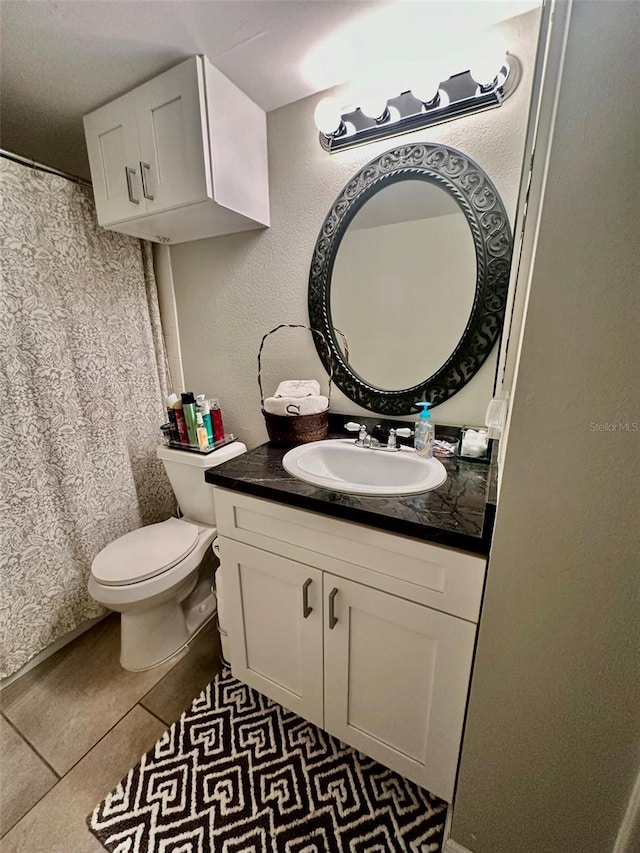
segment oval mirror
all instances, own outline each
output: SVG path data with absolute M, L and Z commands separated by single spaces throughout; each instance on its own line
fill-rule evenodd
M 409 414 L 419 398 L 438 404 L 457 393 L 477 372 L 499 337 L 504 315 L 512 246 L 507 216 L 498 194 L 488 176 L 465 155 L 444 145 L 410 145 L 387 152 L 369 163 L 347 184 L 326 218 L 314 251 L 309 284 L 310 324 L 322 332 L 329 342 L 336 384 L 352 401 L 381 414 Z M 317 348 L 326 368 L 329 360 L 323 347 Z

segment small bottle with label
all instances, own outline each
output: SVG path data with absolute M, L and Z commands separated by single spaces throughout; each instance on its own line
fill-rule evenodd
M 181 396 L 182 407 L 188 435 L 188 442 L 193 447 L 197 447 L 198 443 L 196 431 L 197 427 L 196 422 L 196 401 L 193 392 L 183 392 Z
M 208 450 L 210 445 L 207 430 L 204 424 L 202 414 L 198 411 L 196 414 L 196 431 L 198 446 L 200 450 Z
M 211 399 L 210 404 L 211 409 L 210 413 L 213 427 L 213 431 L 215 442 L 223 441 L 225 437 L 225 433 L 223 424 L 222 415 L 218 399 Z
M 174 412 L 178 434 L 178 441 L 180 444 L 189 445 L 189 437 L 181 400 L 177 400 L 172 407 Z
M 166 406 L 169 425 L 169 441 L 178 442 L 180 441 L 180 436 L 177 422 L 175 409 L 173 408 L 174 404 L 178 402 L 179 398 L 176 394 L 172 394 L 166 398 Z
M 433 458 L 433 443 L 435 435 L 435 430 L 430 418 L 429 406 L 433 405 L 429 402 L 419 402 L 415 405 L 423 407 L 415 426 L 414 435 L 414 445 L 417 456 L 427 459 Z
M 211 417 L 209 400 L 205 398 L 204 394 L 196 396 L 197 406 L 197 410 L 201 415 L 209 437 L 209 443 L 213 445 L 214 441 L 213 427 Z

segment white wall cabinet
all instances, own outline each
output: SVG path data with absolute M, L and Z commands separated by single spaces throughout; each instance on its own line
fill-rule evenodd
M 266 119 L 264 112 L 202 56 L 193 57 L 83 118 L 99 225 L 158 242 L 176 243 L 269 225 Z
M 233 675 L 361 751 L 445 799 L 452 801 L 485 567 L 484 559 L 217 488 L 215 492 L 231 661 Z M 461 618 L 460 611 L 476 618 Z M 443 601 L 451 612 L 442 611 Z

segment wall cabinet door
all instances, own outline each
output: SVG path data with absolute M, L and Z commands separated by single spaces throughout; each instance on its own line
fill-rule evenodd
M 321 571 L 220 536 L 221 569 L 225 574 L 225 619 L 229 627 L 230 661 L 234 676 L 313 723 L 323 727 L 322 575 Z
M 139 164 L 147 212 L 152 213 L 206 200 L 210 188 L 209 147 L 203 74 L 202 67 L 196 56 L 191 61 L 185 62 L 159 76 L 140 87 L 134 92 L 140 153 Z
M 109 223 L 133 218 L 145 214 L 146 203 L 143 197 L 139 161 L 139 151 L 134 98 L 126 95 L 85 117 L 84 121 L 86 140 L 98 216 L 100 223 Z
M 194 56 L 83 118 L 99 224 L 115 231 L 162 243 L 177 243 L 267 226 L 269 222 L 266 116 L 262 110 L 202 56 Z
M 85 128 L 99 221 L 103 224 L 114 223 L 206 200 L 211 193 L 211 174 L 203 70 L 198 58 L 194 57 L 85 117 Z
M 324 646 L 325 730 L 450 802 L 453 795 L 475 635 L 475 625 L 463 620 L 347 580 L 324 573 L 325 617 Z M 332 605 L 327 606 L 333 591 Z

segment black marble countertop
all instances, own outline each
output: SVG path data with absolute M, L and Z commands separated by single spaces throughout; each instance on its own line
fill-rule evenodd
M 479 554 L 488 555 L 495 513 L 496 487 L 496 464 L 439 457 L 448 473 L 446 482 L 434 490 L 416 495 L 384 497 L 358 496 L 327 490 L 305 483 L 290 475 L 282 467 L 281 460 L 287 449 L 264 444 L 205 472 L 206 482 L 229 489 L 396 533 Z M 348 434 L 331 431 L 328 438 L 346 438 Z M 436 425 L 436 435 L 443 434 Z M 441 428 L 450 433 L 452 428 Z

